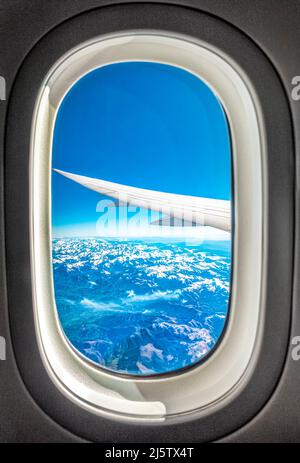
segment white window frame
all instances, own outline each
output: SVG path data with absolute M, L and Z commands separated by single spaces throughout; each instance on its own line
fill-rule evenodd
M 120 419 L 162 421 L 172 417 L 194 412 L 207 413 L 225 405 L 238 394 L 255 364 L 264 317 L 262 300 L 263 250 L 263 186 L 262 161 L 265 148 L 261 112 L 255 91 L 238 65 L 222 52 L 208 44 L 190 37 L 151 31 L 128 31 L 124 33 L 102 36 L 82 44 L 65 55 L 54 65 L 43 82 L 36 103 L 32 124 L 30 170 L 31 260 L 35 326 L 41 356 L 49 376 L 63 394 L 78 405 L 98 414 L 108 414 Z M 229 318 L 224 335 L 218 347 L 206 361 L 189 369 L 172 373 L 166 376 L 131 378 L 109 372 L 87 361 L 74 350 L 63 333 L 57 313 L 53 285 L 51 247 L 51 160 L 53 133 L 56 118 L 61 102 L 72 86 L 82 77 L 93 70 L 108 64 L 129 61 L 143 61 L 163 63 L 181 68 L 202 79 L 220 99 L 227 115 L 232 139 L 234 183 L 234 223 L 232 277 Z

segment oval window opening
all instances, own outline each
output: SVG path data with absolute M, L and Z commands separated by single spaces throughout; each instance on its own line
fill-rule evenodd
M 59 108 L 54 129 L 52 155 L 52 256 L 55 299 L 59 320 L 66 338 L 80 356 L 112 372 L 138 376 L 150 376 L 178 371 L 205 360 L 220 342 L 228 318 L 232 259 L 231 254 L 231 149 L 229 128 L 223 108 L 217 96 L 200 78 L 178 67 L 150 62 L 122 62 L 101 67 L 82 77 L 67 93 Z

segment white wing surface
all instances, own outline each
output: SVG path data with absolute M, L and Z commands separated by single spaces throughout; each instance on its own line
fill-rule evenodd
M 231 231 L 231 212 L 230 201 L 175 194 L 139 188 L 120 184 L 94 178 L 87 177 L 54 169 L 58 173 L 75 182 L 85 187 L 115 200 L 120 205 L 128 205 L 148 209 L 162 213 L 163 215 L 162 219 L 155 222 L 156 225 L 165 225 L 170 218 L 168 225 L 177 225 L 180 223 L 184 226 L 208 226 L 223 230 L 228 232 Z

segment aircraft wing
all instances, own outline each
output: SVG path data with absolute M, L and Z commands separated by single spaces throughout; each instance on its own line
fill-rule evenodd
M 113 199 L 120 205 L 128 205 L 148 209 L 162 213 L 163 217 L 154 223 L 157 225 L 167 225 L 173 226 L 181 224 L 183 226 L 209 226 L 226 231 L 231 231 L 231 212 L 230 201 L 182 195 L 151 190 L 134 187 L 111 182 L 99 179 L 87 177 L 54 169 L 54 171 L 83 186 Z

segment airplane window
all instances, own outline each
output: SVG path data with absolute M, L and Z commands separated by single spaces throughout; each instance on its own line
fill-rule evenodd
M 141 61 L 115 63 L 92 70 L 74 84 L 64 98 L 58 110 L 54 129 L 52 153 L 52 259 L 54 290 L 58 316 L 66 338 L 80 356 L 109 371 L 127 375 L 148 376 L 174 372 L 205 360 L 220 342 L 228 319 L 232 260 L 231 182 L 231 148 L 228 121 L 219 99 L 206 83 L 188 71 L 171 65 Z

